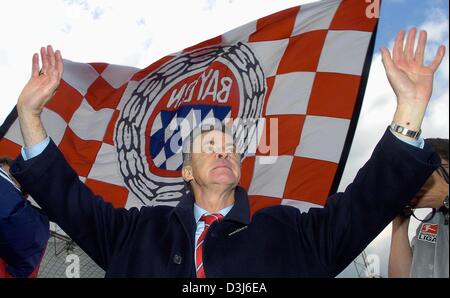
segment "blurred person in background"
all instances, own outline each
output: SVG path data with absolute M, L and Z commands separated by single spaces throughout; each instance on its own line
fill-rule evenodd
M 449 277 L 449 204 L 448 199 L 449 187 L 449 166 L 448 162 L 449 148 L 449 140 L 436 138 L 434 139 L 426 139 L 425 142 L 432 145 L 441 158 L 441 164 L 437 170 L 433 173 L 416 196 L 405 209 L 403 214 L 397 216 L 393 221 L 391 245 L 389 261 L 389 277 Z M 422 220 L 417 229 L 416 234 L 410 245 L 408 231 L 411 215 L 415 216 L 412 208 L 432 208 L 432 211 Z

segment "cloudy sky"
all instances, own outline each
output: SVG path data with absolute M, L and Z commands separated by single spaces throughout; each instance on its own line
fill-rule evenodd
M 43 45 L 51 44 L 62 51 L 63 57 L 78 62 L 105 62 L 143 68 L 159 58 L 225 32 L 245 23 L 285 8 L 313 1 L 289 0 L 181 0 L 151 1 L 50 0 L 43 1 L 21 0 L 4 2 L 0 11 L 1 42 L 0 47 L 0 78 L 2 93 L 0 101 L 0 123 L 2 123 L 14 105 L 21 90 L 30 75 L 31 56 Z M 374 57 L 363 106 L 355 138 L 340 188 L 341 191 L 351 182 L 356 172 L 364 163 L 391 120 L 395 109 L 395 97 L 386 79 L 379 52 L 380 45 L 392 47 L 396 32 L 402 28 L 416 27 L 428 30 L 429 36 L 428 59 L 435 54 L 438 46 L 444 43 L 447 47 L 447 53 L 436 77 L 433 96 L 423 126 L 424 136 L 449 138 L 449 109 L 448 10 L 448 0 L 383 0 Z M 387 261 L 390 237 L 390 226 L 365 250 L 367 254 L 378 255 L 381 265 L 380 274 L 387 277 Z M 352 264 L 340 276 L 356 276 L 356 267 Z M 412 236 L 416 223 L 409 228 Z

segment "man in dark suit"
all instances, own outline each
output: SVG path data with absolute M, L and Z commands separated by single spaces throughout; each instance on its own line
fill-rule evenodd
M 17 107 L 25 149 L 12 168 L 12 172 L 54 221 L 60 225 L 106 272 L 107 277 L 141 276 L 146 277 L 301 277 L 334 276 L 344 269 L 399 212 L 421 187 L 440 162 L 436 153 L 419 138 L 422 120 L 431 95 L 433 76 L 444 55 L 445 49 L 441 47 L 431 65 L 424 66 L 423 59 L 427 33 L 421 32 L 417 49 L 414 55 L 415 28 L 409 32 L 405 48 L 403 42 L 405 33 L 401 31 L 396 39 L 392 59 L 387 49 L 382 49 L 383 62 L 390 82 L 397 96 L 397 109 L 391 126 L 387 130 L 368 161 L 345 192 L 336 194 L 329 198 L 324 208 L 314 208 L 305 214 L 292 207 L 280 206 L 266 208 L 257 212 L 250 218 L 247 194 L 238 184 L 240 176 L 240 159 L 236 153 L 230 136 L 217 131 L 200 132 L 192 141 L 192 154 L 185 155 L 182 173 L 192 190 L 176 207 L 161 206 L 150 208 L 115 209 L 90 191 L 78 178 L 43 128 L 40 114 L 59 84 L 63 71 L 61 54 L 50 46 L 41 49 L 42 67 L 40 72 L 37 53 L 33 58 L 32 77 L 19 97 Z

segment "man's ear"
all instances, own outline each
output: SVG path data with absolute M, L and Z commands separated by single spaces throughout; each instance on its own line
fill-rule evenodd
M 193 178 L 192 167 L 188 165 L 189 166 L 184 166 L 182 169 L 182 176 L 184 180 L 184 181 L 188 182 L 192 180 Z

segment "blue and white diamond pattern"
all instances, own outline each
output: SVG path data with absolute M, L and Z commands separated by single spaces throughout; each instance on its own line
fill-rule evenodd
M 189 106 L 181 106 L 178 110 L 172 111 L 161 110 L 154 120 L 151 130 L 150 143 L 150 154 L 154 164 L 161 169 L 179 171 L 182 166 L 182 142 L 189 136 L 193 129 L 201 125 L 208 123 L 214 123 L 231 117 L 231 107 L 227 106 L 193 105 Z

